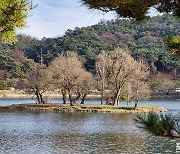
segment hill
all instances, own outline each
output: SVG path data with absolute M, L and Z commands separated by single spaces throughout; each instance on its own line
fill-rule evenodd
M 120 19 L 108 21 L 102 21 L 97 25 L 81 28 L 75 28 L 75 30 L 67 30 L 64 36 L 56 38 L 45 38 L 39 41 L 34 44 L 22 49 L 29 58 L 33 59 L 37 62 L 39 61 L 38 54 L 42 51 L 44 62 L 46 64 L 50 63 L 52 59 L 57 56 L 61 53 L 65 51 L 75 51 L 84 58 L 86 62 L 85 64 L 87 69 L 93 71 L 94 67 L 95 60 L 98 53 L 102 50 L 109 51 L 117 47 L 123 48 L 130 52 L 133 57 L 137 59 L 141 58 L 145 59 L 150 65 L 152 69 L 156 68 L 161 71 L 169 72 L 176 68 L 179 69 L 180 67 L 180 60 L 172 56 L 171 54 L 165 46 L 163 40 L 166 37 L 171 34 L 176 36 L 180 36 L 180 20 L 176 19 L 170 15 L 159 16 L 153 17 L 148 20 L 143 22 L 139 22 L 134 20 Z
M 36 62 L 39 62 L 40 56 L 42 52 L 43 62 L 47 65 L 57 56 L 61 53 L 68 51 L 76 51 L 79 55 L 83 57 L 85 61 L 85 67 L 89 70 L 93 72 L 94 68 L 95 61 L 97 56 L 101 50 L 109 51 L 117 47 L 125 48 L 135 59 L 145 59 L 149 64 L 152 72 L 158 70 L 164 72 L 170 72 L 175 69 L 180 70 L 180 59 L 173 56 L 171 54 L 165 46 L 163 40 L 166 37 L 171 34 L 176 36 L 180 36 L 180 20 L 177 19 L 170 15 L 165 15 L 153 17 L 146 21 L 140 22 L 134 20 L 120 19 L 113 20 L 109 21 L 102 21 L 97 25 L 81 28 L 76 27 L 75 30 L 67 30 L 64 36 L 56 38 L 44 38 L 41 40 L 37 40 L 28 36 L 19 36 L 19 40 L 16 44 L 3 48 L 3 50 L 19 51 L 23 51 L 26 56 L 30 59 L 32 59 Z

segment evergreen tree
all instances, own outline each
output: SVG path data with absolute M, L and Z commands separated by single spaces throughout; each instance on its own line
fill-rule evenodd
M 12 42 L 16 41 L 16 35 L 15 30 L 18 28 L 24 27 L 25 25 L 25 20 L 28 16 L 28 11 L 32 9 L 32 2 L 31 2 L 27 0 L 1 0 L 0 3 L 0 42 L 5 42 L 3 43 Z
M 154 7 L 157 11 L 162 12 L 171 12 L 175 15 L 180 16 L 180 4 L 179 0 L 97 0 L 81 0 L 83 4 L 88 6 L 91 9 L 98 9 L 105 12 L 114 11 L 121 17 L 136 18 L 134 19 L 141 20 L 147 17 L 147 14 L 150 9 L 150 8 Z

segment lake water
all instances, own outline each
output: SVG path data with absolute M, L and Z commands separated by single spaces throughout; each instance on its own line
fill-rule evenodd
M 161 137 L 155 137 L 137 128 L 133 121 L 135 114 L 131 114 L 93 113 L 81 113 L 39 112 L 0 112 L 0 153 L 5 154 L 43 154 L 82 154 L 86 153 L 99 154 L 116 154 L 120 153 L 135 154 L 133 153 L 142 154 L 150 153 L 152 154 L 165 153 L 170 154 L 176 153 L 176 143 L 180 143 L 180 140 L 176 139 L 170 140 L 172 139 Z M 147 102 L 140 102 L 140 105 L 158 105 L 163 106 L 168 109 L 173 113 L 176 113 L 180 111 L 180 100 L 155 100 Z M 1 107 L 2 106 L 21 103 L 34 103 L 35 101 L 30 99 L 12 100 L 6 99 L 8 100 L 0 100 Z M 99 103 L 99 100 L 94 100 L 90 99 L 85 102 L 88 103 Z M 60 100 L 51 100 L 51 102 L 58 103 L 62 101 Z M 125 105 L 124 101 L 122 104 Z
M 141 106 L 150 106 L 148 105 L 155 106 L 162 106 L 171 111 L 175 111 L 180 110 L 180 99 L 170 99 L 162 100 L 164 99 L 160 99 L 158 100 L 142 101 L 140 101 L 138 105 Z M 36 100 L 34 99 L 0 99 L 0 106 L 5 106 L 15 104 L 21 104 L 32 103 L 36 103 Z M 86 99 L 85 104 L 100 104 L 100 99 Z M 47 100 L 47 102 L 54 103 L 62 103 L 62 99 L 51 99 Z M 126 106 L 126 102 L 121 102 L 118 104 L 125 106 Z M 134 106 L 134 103 L 129 104 L 133 106 Z

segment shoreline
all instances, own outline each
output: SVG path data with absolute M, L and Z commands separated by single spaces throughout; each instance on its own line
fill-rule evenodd
M 140 106 L 135 109 L 131 106 L 128 107 L 124 106 L 120 106 L 102 105 L 93 105 L 85 104 L 81 105 L 79 104 L 72 106 L 71 106 L 68 104 L 15 104 L 13 105 L 0 107 L 0 112 L 3 111 L 38 111 L 59 112 L 79 112 L 98 113 L 138 113 L 157 112 L 165 112 L 169 111 L 167 110 L 163 107 L 159 106 Z
M 0 90 L 0 99 L 32 99 L 34 95 L 21 90 Z M 49 99 L 62 98 L 62 94 L 60 92 L 52 91 L 48 91 L 43 94 L 43 95 L 45 99 Z M 96 94 L 91 94 L 87 95 L 87 98 L 101 98 L 101 96 Z
M 0 99 L 32 99 L 34 95 L 33 95 L 21 90 L 0 90 Z M 49 99 L 61 99 L 62 97 L 61 93 L 56 91 L 48 91 L 43 94 L 44 98 L 48 100 Z M 150 100 L 159 99 L 180 99 L 180 95 L 179 93 L 175 95 L 153 95 L 151 96 Z M 94 99 L 99 99 L 102 97 L 98 94 L 93 93 L 88 95 L 87 94 L 87 98 Z

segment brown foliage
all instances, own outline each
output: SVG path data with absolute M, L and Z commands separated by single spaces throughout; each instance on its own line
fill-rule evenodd
M 145 63 L 141 61 L 137 61 L 132 58 L 127 52 L 119 48 L 117 50 L 116 48 L 113 52 L 107 53 L 103 52 L 99 55 L 97 60 L 96 65 L 97 78 L 99 86 L 99 90 L 101 91 L 101 95 L 102 99 L 101 103 L 103 102 L 105 89 L 109 89 L 108 90 L 110 94 L 113 99 L 113 104 L 115 105 L 121 99 L 122 95 L 128 95 L 129 99 L 133 99 L 140 100 L 139 93 L 141 92 L 142 94 L 142 90 L 139 90 L 141 86 L 141 82 L 145 82 L 145 78 L 149 75 L 149 69 Z
M 100 34 L 99 37 L 105 42 L 109 44 L 114 45 L 118 43 L 119 42 L 117 37 L 115 36 L 117 35 L 104 33 L 102 34 Z
M 26 81 L 25 86 L 26 84 L 26 88 L 25 90 L 29 93 L 33 93 L 36 97 L 38 101 L 39 104 L 44 104 L 46 103 L 44 99 L 43 98 L 43 93 L 45 93 L 50 87 L 50 76 L 45 66 L 41 65 L 42 64 L 38 64 L 34 66 L 31 71 L 27 74 Z
M 89 92 L 89 90 L 93 81 L 91 79 L 93 78 L 91 74 L 86 71 L 85 70 L 83 67 L 83 63 L 76 53 L 72 52 L 67 52 L 66 54 L 62 54 L 53 61 L 49 67 L 49 71 L 51 72 L 52 77 L 55 86 L 61 89 L 61 91 L 64 96 L 65 99 L 66 97 L 66 92 L 69 96 L 71 106 L 72 105 L 77 102 L 81 95 L 87 95 Z
M 12 52 L 12 56 L 14 59 L 22 64 L 24 64 L 28 62 L 28 58 L 24 56 L 24 52 L 20 50 L 17 49 Z

